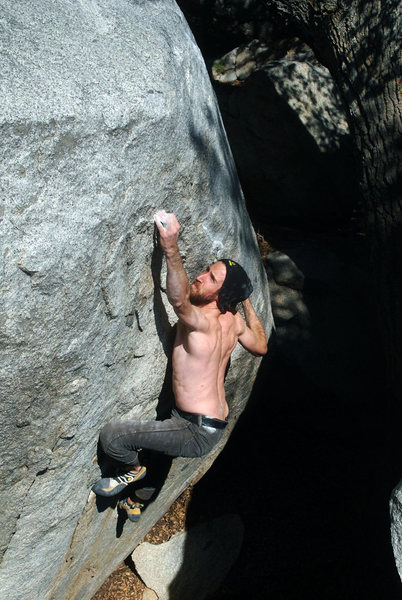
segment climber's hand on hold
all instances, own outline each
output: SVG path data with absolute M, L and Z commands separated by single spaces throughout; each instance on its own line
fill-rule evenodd
M 177 243 L 181 227 L 174 213 L 168 213 L 163 210 L 159 210 L 153 217 L 159 232 L 159 238 L 162 249 L 165 254 L 178 251 Z

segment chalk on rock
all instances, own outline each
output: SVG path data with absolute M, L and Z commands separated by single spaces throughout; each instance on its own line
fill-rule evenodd
M 232 565 L 239 555 L 242 543 L 244 528 L 239 515 L 226 515 L 174 535 L 169 541 L 162 544 L 156 545 L 145 542 L 141 544 L 134 550 L 132 557 L 137 571 L 147 587 L 155 591 L 160 600 L 183 600 L 193 598 L 201 600 L 218 589 Z

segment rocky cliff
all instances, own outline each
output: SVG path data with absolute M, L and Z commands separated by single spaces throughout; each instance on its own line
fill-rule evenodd
M 173 1 L 84 0 L 77 2 L 25 0 L 17 4 L 4 0 L 1 63 L 0 147 L 3 183 L 1 214 L 2 284 L 0 310 L 2 359 L 0 385 L 2 401 L 0 436 L 3 460 L 1 469 L 2 589 L 8 599 L 83 600 L 89 598 L 110 572 L 127 555 L 185 487 L 203 474 L 221 448 L 203 459 L 176 459 L 160 494 L 138 526 L 120 526 L 114 506 L 97 504 L 89 486 L 100 476 L 96 460 L 97 433 L 102 425 L 115 417 L 154 418 L 165 377 L 170 331 L 175 319 L 163 293 L 164 273 L 162 259 L 154 247 L 152 214 L 160 207 L 175 211 L 183 226 L 180 249 L 190 278 L 210 262 L 226 254 L 238 259 L 253 277 L 255 305 L 269 332 L 271 321 L 267 283 L 214 96 L 199 50 L 181 13 Z M 259 361 L 237 349 L 227 379 L 227 393 L 231 408 L 231 429 L 247 400 Z

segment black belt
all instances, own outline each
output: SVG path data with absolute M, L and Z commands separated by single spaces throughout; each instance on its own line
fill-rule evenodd
M 218 429 L 224 429 L 228 424 L 227 420 L 222 420 L 207 416 L 194 413 L 190 413 L 177 409 L 177 412 L 186 420 L 199 426 L 206 426 Z

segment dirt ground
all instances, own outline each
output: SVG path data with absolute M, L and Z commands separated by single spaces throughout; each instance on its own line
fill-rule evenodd
M 142 600 L 143 592 L 146 587 L 135 571 L 133 563 L 128 559 L 109 576 L 91 600 Z M 174 534 L 185 530 L 187 509 L 191 499 L 193 488 L 188 488 L 172 505 L 168 512 L 160 519 L 144 538 L 144 541 L 155 544 L 159 544 L 168 541 Z

